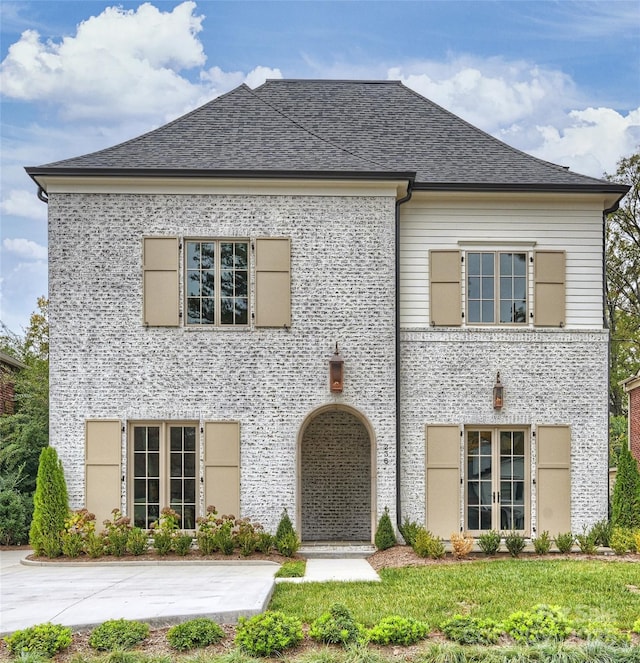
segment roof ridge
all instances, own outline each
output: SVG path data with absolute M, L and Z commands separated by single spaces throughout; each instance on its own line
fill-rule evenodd
M 287 114 L 272 103 L 255 94 L 255 90 L 249 88 L 250 93 L 257 99 L 275 111 L 288 121 L 315 138 L 345 153 L 356 158 L 365 163 L 369 163 L 382 168 L 387 168 L 385 164 L 369 158 L 364 157 L 341 146 L 311 130 L 298 121 L 294 119 Z M 292 79 L 272 79 L 278 81 L 284 80 L 288 81 Z M 298 79 L 306 81 L 309 79 Z M 266 82 L 256 90 L 265 85 Z

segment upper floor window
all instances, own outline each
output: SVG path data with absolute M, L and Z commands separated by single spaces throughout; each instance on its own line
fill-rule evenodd
M 247 325 L 249 293 L 248 241 L 238 241 L 186 240 L 186 297 L 187 325 Z
M 467 257 L 467 322 L 471 324 L 510 324 L 527 324 L 527 254 L 507 252 L 468 252 Z

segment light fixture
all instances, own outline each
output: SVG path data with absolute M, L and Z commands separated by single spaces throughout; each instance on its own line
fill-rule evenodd
M 496 378 L 496 382 L 493 388 L 493 407 L 498 410 L 502 409 L 503 405 L 504 397 L 504 390 L 500 380 L 500 373 L 498 370 Z
M 333 393 L 342 393 L 344 381 L 344 361 L 339 351 L 337 342 L 336 342 L 334 354 L 329 361 L 329 365 L 330 371 L 329 370 L 330 391 Z

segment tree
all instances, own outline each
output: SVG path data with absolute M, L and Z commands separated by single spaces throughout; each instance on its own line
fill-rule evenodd
M 46 447 L 41 451 L 34 498 L 34 511 L 30 531 L 30 543 L 37 555 L 45 555 L 49 557 L 58 557 L 62 551 L 62 534 L 65 522 L 69 512 L 68 503 L 68 495 L 62 465 L 54 448 Z
M 622 201 L 618 210 L 609 215 L 606 230 L 606 312 L 611 341 L 610 358 L 610 412 L 614 415 L 625 415 L 625 395 L 619 383 L 637 372 L 640 367 L 640 152 L 619 161 L 616 173 L 606 176 L 608 180 L 629 185 L 631 189 Z
M 636 529 L 640 527 L 640 473 L 637 462 L 631 453 L 627 446 L 623 446 L 619 454 L 616 480 L 613 493 L 611 521 L 612 525 L 630 529 Z

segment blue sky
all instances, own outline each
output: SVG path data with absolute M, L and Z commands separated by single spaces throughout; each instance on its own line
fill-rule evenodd
M 246 81 L 253 88 L 268 78 L 397 79 L 509 144 L 593 177 L 614 171 L 617 160 L 636 151 L 640 142 L 640 7 L 637 1 L 508 0 L 369 1 L 197 1 L 103 2 L 67 0 L 0 1 L 1 178 L 0 203 L 0 319 L 11 331 L 22 332 L 38 297 L 47 292 L 46 205 L 37 200 L 36 187 L 22 169 L 106 147 L 151 129 Z

